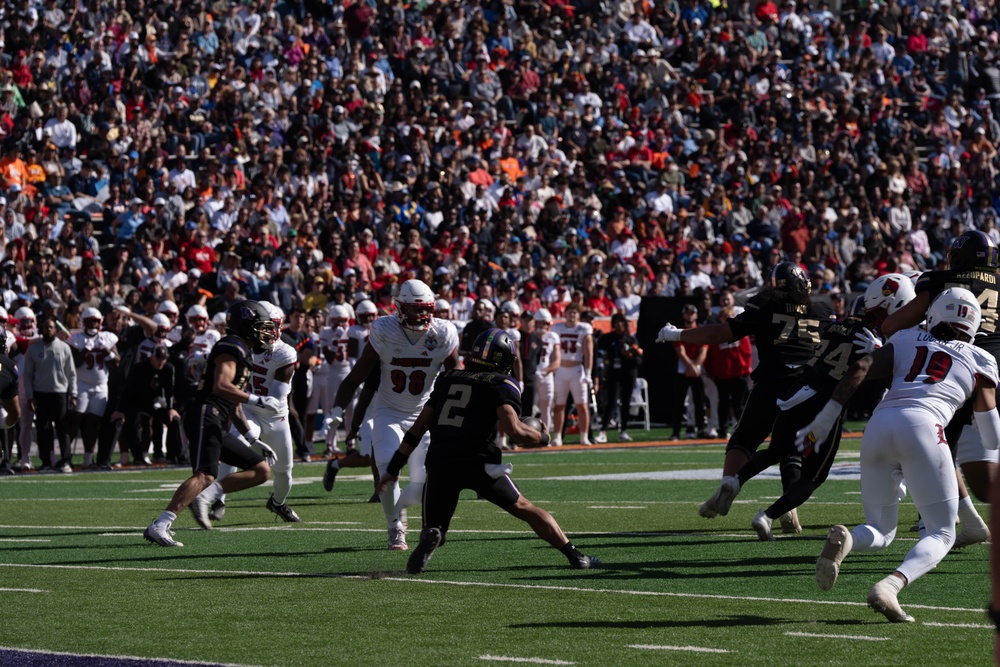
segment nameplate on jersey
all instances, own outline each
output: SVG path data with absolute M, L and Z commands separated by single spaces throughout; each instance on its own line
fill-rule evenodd
M 430 367 L 433 361 L 429 358 L 416 358 L 394 357 L 390 360 L 390 365 L 402 367 Z

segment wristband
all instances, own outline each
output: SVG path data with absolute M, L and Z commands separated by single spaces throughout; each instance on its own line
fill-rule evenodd
M 386 469 L 387 474 L 398 477 L 402 468 L 407 463 L 408 456 L 397 450 L 393 455 Z
M 411 446 L 415 448 L 419 446 L 420 442 L 420 438 L 416 436 L 409 431 L 407 431 L 402 438 L 402 442 Z

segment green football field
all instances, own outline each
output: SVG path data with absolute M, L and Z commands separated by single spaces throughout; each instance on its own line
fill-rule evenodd
M 902 503 L 898 540 L 880 554 L 850 554 L 836 587 L 827 593 L 816 588 L 813 567 L 829 525 L 861 523 L 857 441 L 845 441 L 833 476 L 799 512 L 805 532 L 762 544 L 748 524 L 780 492 L 776 472 L 747 484 L 727 518 L 701 519 L 696 507 L 715 490 L 721 470 L 723 445 L 531 452 L 509 456 L 522 493 L 552 513 L 580 549 L 605 561 L 601 570 L 577 571 L 516 519 L 469 493 L 460 504 L 445 545 L 437 551 L 422 576 L 405 575 L 406 553 L 388 552 L 381 506 L 367 503 L 372 481 L 365 470 L 341 472 L 332 495 L 321 489 L 322 463 L 298 464 L 290 502 L 304 522 L 285 525 L 264 509 L 266 486 L 230 496 L 225 520 L 213 531 L 198 530 L 189 512 L 174 524 L 184 548 L 168 549 L 145 543 L 141 530 L 159 513 L 186 472 L 177 468 L 64 475 L 27 475 L 0 480 L 0 567 L 0 608 L 4 609 L 1 647 L 264 666 L 548 664 L 555 665 L 991 665 L 993 632 L 983 611 L 989 597 L 988 548 L 982 544 L 951 553 L 936 569 L 903 591 L 899 600 L 917 623 L 893 625 L 864 605 L 869 587 L 894 569 L 917 538 L 907 530 L 917 517 L 912 503 Z M 417 545 L 419 508 L 410 508 L 410 544 Z

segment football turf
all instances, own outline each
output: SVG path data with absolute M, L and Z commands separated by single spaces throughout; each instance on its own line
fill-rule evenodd
M 822 593 L 814 582 L 814 565 L 829 525 L 863 520 L 857 477 L 858 441 L 846 441 L 832 477 L 799 512 L 805 531 L 760 543 L 748 524 L 780 491 L 776 473 L 748 483 L 726 518 L 701 519 L 696 507 L 717 488 L 723 445 L 529 452 L 508 457 L 523 494 L 552 513 L 582 552 L 602 558 L 603 569 L 578 572 L 519 521 L 469 493 L 463 496 L 444 546 L 437 550 L 423 575 L 405 575 L 406 553 L 388 551 L 381 506 L 369 503 L 371 476 L 360 470 L 341 471 L 331 495 L 322 490 L 323 463 L 299 464 L 289 502 L 304 522 L 284 525 L 263 507 L 270 491 L 266 486 L 230 496 L 224 521 L 211 531 L 199 530 L 188 511 L 174 525 L 183 549 L 160 548 L 142 541 L 142 530 L 161 510 L 187 471 L 174 469 L 3 478 L 0 488 L 4 513 L 0 523 L 0 599 L 4 611 L 2 648 L 257 665 L 682 664 L 715 665 L 985 665 L 991 662 L 993 633 L 983 610 L 989 594 L 987 545 L 976 545 L 950 554 L 936 569 L 903 591 L 899 600 L 917 623 L 893 625 L 864 605 L 869 587 L 894 569 L 914 542 L 915 508 L 904 500 L 896 542 L 881 553 L 848 555 L 836 588 Z M 419 508 L 410 508 L 410 547 L 417 546 Z M 54 655 L 29 664 L 63 664 Z

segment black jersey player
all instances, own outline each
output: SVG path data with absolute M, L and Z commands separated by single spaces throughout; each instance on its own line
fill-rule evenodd
M 256 396 L 247 393 L 244 388 L 251 375 L 252 353 L 264 351 L 279 335 L 269 312 L 257 301 L 242 301 L 231 306 L 227 314 L 227 334 L 216 343 L 209 354 L 201 382 L 183 418 L 184 429 L 189 441 L 193 475 L 177 489 L 166 509 L 144 532 L 144 539 L 161 546 L 174 547 L 184 546 L 173 538 L 170 527 L 177 516 L 204 490 L 214 483 L 219 484 L 223 493 L 230 493 L 262 484 L 270 478 L 270 462 L 275 459 L 274 451 L 251 435 L 251 449 L 228 433 L 230 420 L 243 435 L 250 431 L 250 426 L 243 414 L 241 404 L 253 401 L 255 406 L 278 413 L 280 408 L 277 398 Z M 216 482 L 220 461 L 233 465 L 242 470 Z
M 820 330 L 820 343 L 815 355 L 807 364 L 807 370 L 792 398 L 780 404 L 780 412 L 774 423 L 770 444 L 767 449 L 759 451 L 732 477 L 724 477 L 718 489 L 706 504 L 719 514 L 726 515 L 731 504 L 746 482 L 770 466 L 796 454 L 796 436 L 798 431 L 809 424 L 826 405 L 837 384 L 853 363 L 881 345 L 875 333 L 887 313 L 895 312 L 913 299 L 914 293 L 909 279 L 901 274 L 888 274 L 872 282 L 864 296 L 856 300 L 844 321 L 823 323 Z M 795 511 L 826 479 L 839 447 L 843 414 L 836 414 L 828 438 L 803 455 L 801 478 L 787 488 L 778 500 L 755 516 L 751 524 L 761 540 L 773 540 L 771 527 L 774 520 Z
M 748 397 L 744 410 L 727 446 L 723 475 L 732 476 L 749 460 L 770 433 L 779 411 L 778 402 L 791 397 L 799 386 L 820 341 L 820 323 L 831 319 L 832 312 L 828 306 L 811 303 L 811 284 L 803 269 L 793 262 L 781 262 L 773 268 L 767 286 L 749 300 L 743 313 L 723 323 L 681 330 L 668 323 L 660 332 L 656 342 L 688 342 L 712 345 L 731 342 L 750 335 L 755 335 L 759 361 L 751 376 L 755 383 Z M 787 489 L 800 478 L 801 460 L 797 457 L 791 457 L 782 463 L 782 486 Z M 704 502 L 699 509 L 699 515 L 712 519 L 717 513 Z
M 545 446 L 549 440 L 548 433 L 538 431 L 519 421 L 521 394 L 518 384 L 510 375 L 516 352 L 513 342 L 503 330 L 492 328 L 479 334 L 465 358 L 468 370 L 448 370 L 439 375 L 430 398 L 389 463 L 387 473 L 380 482 L 380 489 L 393 482 L 426 431 L 430 430 L 431 437 L 425 463 L 427 476 L 423 499 L 423 529 L 419 545 L 408 560 L 407 571 L 413 575 L 422 572 L 433 551 L 443 543 L 462 490 L 469 489 L 530 525 L 537 535 L 564 554 L 574 569 L 588 569 L 599 565 L 599 559 L 581 553 L 567 538 L 551 515 L 525 499 L 509 476 L 510 466 L 502 465 L 501 452 L 496 443 L 498 424 L 516 444 L 529 447 Z

